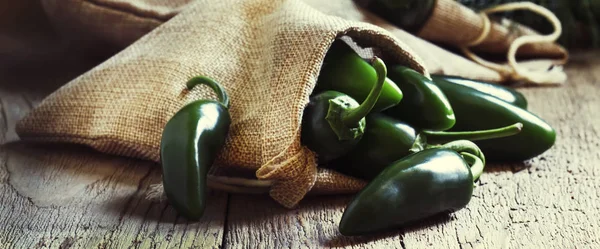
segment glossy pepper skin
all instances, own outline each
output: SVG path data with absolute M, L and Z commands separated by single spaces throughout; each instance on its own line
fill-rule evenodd
M 161 137 L 160 152 L 162 168 L 164 189 L 167 197 L 172 206 L 182 215 L 191 220 L 196 220 L 202 217 L 206 204 L 207 182 L 207 173 L 225 143 L 231 122 L 231 117 L 228 110 L 229 104 L 227 94 L 220 84 L 209 78 L 202 76 L 192 78 L 188 83 L 188 90 L 199 84 L 205 84 L 215 90 L 220 100 L 218 101 L 206 99 L 197 100 L 188 104 L 182 108 L 173 116 L 169 120 L 165 126 Z
M 398 65 L 391 67 L 388 71 L 388 77 L 394 81 L 402 91 L 404 95 L 403 100 L 397 105 L 384 111 L 388 115 L 395 117 L 421 129 L 438 130 L 446 130 L 451 128 L 456 123 L 454 112 L 448 100 L 444 94 L 430 79 L 410 68 Z
M 524 95 L 516 90 L 510 87 L 504 86 L 499 84 L 495 84 L 476 80 L 468 79 L 456 76 L 436 75 L 431 75 L 432 79 L 437 80 L 445 80 L 454 83 L 469 87 L 493 96 L 523 109 L 527 109 L 528 102 Z
M 363 102 L 367 97 L 370 90 L 374 87 L 378 80 L 377 72 L 370 64 L 359 56 L 351 47 L 341 40 L 336 40 L 332 44 L 325 57 L 317 82 L 314 93 L 318 93 L 329 90 L 341 92 L 350 96 L 358 102 Z M 402 91 L 398 88 L 394 82 L 386 78 L 380 95 L 372 111 L 377 112 L 384 110 L 401 102 L 403 95 Z
M 339 224 L 339 230 L 341 234 L 348 236 L 364 235 L 394 229 L 430 216 L 444 212 L 452 212 L 463 208 L 469 203 L 472 196 L 474 184 L 474 176 L 468 163 L 457 152 L 446 149 L 427 149 L 403 158 L 393 163 L 365 186 L 353 199 L 346 208 Z
M 520 124 L 515 124 L 508 126 L 495 129 L 465 132 L 436 132 L 416 129 L 404 122 L 380 113 L 374 113 L 367 116 L 367 121 L 368 125 L 362 138 L 358 144 L 353 150 L 328 164 L 323 166 L 332 168 L 344 174 L 367 180 L 371 180 L 393 162 L 406 156 L 427 148 L 438 147 L 443 144 L 451 144 L 456 145 L 459 140 L 475 141 L 515 135 L 519 133 L 521 128 Z M 485 159 L 478 147 L 471 142 L 462 142 L 457 146 L 448 147 L 458 151 L 470 151 L 474 155 L 483 157 L 481 159 L 485 164 Z
M 554 145 L 556 137 L 556 133 L 554 129 L 542 119 L 528 111 L 508 103 L 497 98 L 477 90 L 437 78 L 434 82 L 445 94 L 453 107 L 457 121 L 452 130 L 457 131 L 465 131 L 483 129 L 519 122 L 523 124 L 523 129 L 519 134 L 508 137 L 475 142 L 490 161 L 503 162 L 510 162 L 527 160 L 542 154 Z
M 369 90 L 369 94 L 363 103 L 359 104 L 351 97 L 343 93 L 331 90 L 322 92 L 311 97 L 310 101 L 303 111 L 301 130 L 301 143 L 317 154 L 319 162 L 324 163 L 336 159 L 351 150 L 361 140 L 366 124 L 365 117 L 371 112 L 373 107 L 380 96 L 386 75 L 387 70 L 383 61 L 376 57 L 373 62 L 377 72 L 378 79 L 376 84 Z

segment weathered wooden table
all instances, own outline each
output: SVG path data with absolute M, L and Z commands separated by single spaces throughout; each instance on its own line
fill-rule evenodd
M 0 36 L 0 43 L 10 45 L 0 52 L 0 106 L 0 248 L 320 248 L 324 247 L 361 248 L 600 248 L 600 169 L 600 51 L 574 54 L 567 69 L 570 79 L 564 87 L 521 89 L 530 101 L 530 109 L 553 125 L 558 131 L 557 143 L 549 152 L 522 164 L 489 164 L 469 206 L 447 217 L 437 217 L 398 231 L 377 236 L 353 238 L 341 236 L 336 229 L 349 196 L 329 196 L 309 197 L 293 210 L 282 208 L 267 196 L 212 193 L 205 217 L 199 222 L 189 223 L 177 216 L 173 209 L 164 203 L 151 203 L 144 199 L 149 184 L 160 182 L 160 167 L 152 163 L 101 154 L 80 146 L 59 144 L 37 145 L 19 142 L 14 130 L 15 122 L 55 89 L 99 63 L 101 59 L 88 59 L 69 51 L 69 45 L 61 43 L 35 43 L 35 36 L 44 36 L 46 42 L 51 35 L 34 32 L 14 41 Z M 15 54 L 27 60 L 16 60 Z M 36 50 L 31 47 L 45 47 Z

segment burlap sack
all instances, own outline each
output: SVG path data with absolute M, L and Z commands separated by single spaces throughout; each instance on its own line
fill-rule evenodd
M 418 36 L 431 41 L 437 42 L 456 47 L 461 47 L 475 41 L 481 36 L 484 31 L 484 17 L 470 9 L 453 0 L 437 0 L 434 8 L 430 17 L 417 34 Z M 492 21 L 489 32 L 478 44 L 471 47 L 472 51 L 505 55 L 513 41 L 518 37 L 526 35 L 539 35 L 537 32 L 523 25 L 511 26 L 507 19 L 502 21 Z M 567 51 L 558 44 L 549 42 L 544 43 L 526 44 L 521 47 L 516 55 L 528 58 L 547 58 L 562 59 L 567 57 Z
M 64 86 L 49 96 L 17 124 L 17 131 L 22 140 L 77 143 L 87 145 L 101 152 L 150 160 L 159 162 L 159 148 L 162 129 L 170 117 L 184 105 L 199 98 L 214 98 L 214 94 L 207 88 L 196 88 L 189 94 L 181 96 L 186 80 L 197 75 L 206 75 L 222 83 L 230 95 L 232 123 L 226 144 L 215 164 L 211 174 L 229 176 L 251 176 L 270 182 L 270 195 L 278 202 L 287 207 L 293 207 L 311 190 L 315 193 L 338 193 L 358 191 L 365 183 L 332 171 L 318 169 L 315 154 L 300 144 L 300 126 L 303 110 L 314 87 L 325 54 L 333 40 L 344 35 L 364 47 L 372 47 L 384 55 L 388 64 L 402 64 L 428 75 L 422 61 L 404 44 L 384 29 L 362 22 L 354 22 L 326 15 L 298 0 L 228 0 L 224 1 L 195 1 L 183 11 L 108 60 Z
M 562 65 L 566 64 L 568 57 L 568 51 L 554 41 L 560 36 L 560 22 L 555 33 L 555 39 L 548 39 L 552 34 L 542 35 L 530 28 L 505 19 L 497 20 L 490 20 L 490 14 L 512 8 L 504 8 L 500 5 L 494 8 L 498 10 L 484 10 L 479 14 L 453 0 L 437 0 L 430 17 L 416 35 L 427 40 L 451 46 L 460 50 L 464 55 L 480 64 L 497 71 L 502 77 L 502 81 L 524 80 L 528 82 L 540 85 L 547 84 L 560 84 L 566 82 L 566 75 L 562 70 Z M 513 5 L 524 5 L 520 7 L 532 11 L 532 15 L 539 14 L 545 14 L 550 20 L 557 18 L 547 10 L 532 3 L 509 3 Z M 481 57 L 486 54 L 497 55 L 493 59 L 485 59 Z M 523 37 L 534 38 L 522 43 L 516 40 Z M 517 62 L 517 57 L 525 60 L 521 66 Z M 516 45 L 514 53 L 510 49 L 512 45 Z

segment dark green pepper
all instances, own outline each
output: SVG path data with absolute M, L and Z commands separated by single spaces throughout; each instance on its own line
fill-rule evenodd
M 192 89 L 195 85 L 204 84 L 212 88 L 217 94 L 219 101 L 204 99 L 193 101 L 182 108 L 166 123 L 161 137 L 160 152 L 162 167 L 164 190 L 169 201 L 179 213 L 192 220 L 196 220 L 202 217 L 206 204 L 207 182 L 207 173 L 224 145 L 228 134 L 231 122 L 231 118 L 228 110 L 229 106 L 229 101 L 227 93 L 220 84 L 209 78 L 202 76 L 192 78 L 187 83 L 187 88 Z
M 396 83 L 404 94 L 403 100 L 397 105 L 390 108 L 385 111 L 386 114 L 405 121 L 413 126 L 421 129 L 436 130 L 446 130 L 451 128 L 455 123 L 455 116 L 452 107 L 442 91 L 428 78 L 414 70 L 403 66 L 393 66 L 388 71 L 388 77 Z
M 366 125 L 365 118 L 373 108 L 382 90 L 387 70 L 383 61 L 375 56 L 373 64 L 377 72 L 378 79 L 377 84 L 374 85 L 365 101 L 360 105 L 351 97 L 343 93 L 335 91 L 325 91 L 311 97 L 309 103 L 304 109 L 301 127 L 301 143 L 305 145 L 317 154 L 320 162 L 324 163 L 332 160 L 346 153 L 354 147 L 361 139 Z
M 441 148 L 427 149 L 410 155 L 394 162 L 371 181 L 356 195 L 346 208 L 339 224 L 340 233 L 347 236 L 364 235 L 394 229 L 440 213 L 456 211 L 465 207 L 471 200 L 474 184 L 483 171 L 484 165 L 478 157 L 466 152 L 457 152 L 449 149 Z
M 459 131 L 465 131 L 487 129 L 519 122 L 523 124 L 523 129 L 518 135 L 476 142 L 486 156 L 489 160 L 499 162 L 523 161 L 537 156 L 543 153 L 549 149 L 555 144 L 556 134 L 552 127 L 542 119 L 526 110 L 513 105 L 487 94 L 474 89 L 450 82 L 441 78 L 437 78 L 433 81 L 445 94 L 449 100 L 452 106 L 456 116 L 456 125 L 450 130 Z
M 357 54 L 351 47 L 341 40 L 335 40 L 325 56 L 322 68 L 320 72 L 314 92 L 316 94 L 324 91 L 331 90 L 341 92 L 348 95 L 359 102 L 365 101 L 370 91 L 378 83 L 378 76 L 376 70 L 366 61 Z M 374 113 L 386 109 L 399 103 L 403 97 L 402 91 L 391 80 L 386 78 L 379 97 L 375 105 L 372 109 Z
M 391 163 L 408 155 L 422 150 L 427 148 L 436 147 L 443 143 L 447 143 L 458 140 L 464 140 L 475 141 L 515 135 L 520 132 L 522 128 L 521 124 L 515 124 L 508 126 L 495 129 L 465 132 L 451 132 L 420 130 L 420 131 L 401 121 L 383 114 L 378 113 L 374 113 L 367 116 L 367 126 L 362 139 L 353 150 L 348 153 L 324 166 L 332 168 L 344 174 L 367 180 L 372 179 Z M 468 145 L 465 147 L 457 148 L 457 150 L 464 150 L 464 148 L 474 146 Z M 482 153 L 472 153 L 478 155 Z M 481 158 L 484 162 L 486 158 Z
M 487 82 L 464 78 L 456 76 L 436 75 L 432 75 L 432 80 L 441 79 L 468 87 L 473 88 L 477 90 L 488 94 L 498 98 L 504 101 L 519 107 L 523 109 L 527 109 L 528 102 L 523 94 L 512 88 L 498 84 L 495 84 Z

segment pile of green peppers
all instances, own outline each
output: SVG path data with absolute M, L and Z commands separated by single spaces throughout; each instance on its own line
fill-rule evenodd
M 543 120 L 528 111 L 526 98 L 514 89 L 495 84 L 436 74 L 429 78 L 403 65 L 388 66 L 379 58 L 365 60 L 342 40 L 336 40 L 326 54 L 315 88 L 303 113 L 301 127 L 301 143 L 316 153 L 320 165 L 369 182 L 346 207 L 338 228 L 343 235 L 361 235 L 394 229 L 436 214 L 455 211 L 465 207 L 470 201 L 474 187 L 488 162 L 522 161 L 538 156 L 552 147 L 555 141 L 555 131 Z M 201 219 L 206 205 L 207 174 L 225 144 L 231 123 L 228 94 L 221 84 L 208 77 L 198 76 L 187 81 L 187 91 L 198 85 L 208 85 L 215 93 L 218 100 L 200 99 L 187 104 L 170 117 L 162 132 L 160 148 L 164 190 L 171 205 L 182 215 L 191 220 Z
M 511 162 L 527 160 L 542 154 L 553 146 L 556 134 L 552 127 L 542 119 L 527 110 L 527 99 L 513 88 L 491 83 L 443 75 L 433 75 L 429 78 L 410 68 L 400 65 L 392 65 L 388 68 L 382 60 L 376 57 L 370 61 L 362 58 L 344 41 L 336 40 L 326 54 L 315 89 L 304 112 L 302 122 L 302 143 L 317 154 L 319 165 L 369 182 L 347 206 L 339 223 L 339 232 L 346 236 L 361 235 L 392 230 L 437 214 L 452 212 L 464 208 L 470 201 L 476 183 L 488 162 Z

